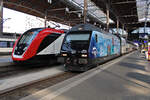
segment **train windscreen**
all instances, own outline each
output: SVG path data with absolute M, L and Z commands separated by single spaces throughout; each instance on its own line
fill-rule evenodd
M 18 45 L 23 44 L 29 45 L 36 36 L 42 29 L 32 29 L 24 33 L 18 43 Z
M 62 50 L 68 51 L 72 51 L 76 50 L 74 51 L 88 50 L 89 45 L 90 33 L 88 32 L 75 32 L 71 33 L 68 33 L 64 41 L 64 43 L 62 47 Z

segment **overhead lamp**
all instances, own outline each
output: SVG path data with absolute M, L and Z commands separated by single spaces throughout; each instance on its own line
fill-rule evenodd
M 67 6 L 65 9 L 66 12 L 69 12 L 69 8 Z
M 78 13 L 78 17 L 81 18 L 81 13 Z
M 53 0 L 48 0 L 48 4 L 49 2 L 51 5 L 52 1 Z
M 81 11 L 82 15 L 84 15 L 84 10 Z
M 91 21 L 89 20 L 91 19 L 86 19 L 87 22 Z

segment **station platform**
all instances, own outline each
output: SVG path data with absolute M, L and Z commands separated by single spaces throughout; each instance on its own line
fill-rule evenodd
M 0 55 L 0 67 L 3 66 L 8 66 L 13 64 L 13 62 L 11 56 L 12 55 Z
M 11 56 L 12 55 L 0 55 L 0 67 L 3 66 L 8 66 L 13 64 L 13 62 Z
M 51 77 L 64 73 L 64 67 L 63 69 L 62 65 L 57 66 L 59 65 L 55 66 L 52 66 L 48 68 L 45 69 L 32 71 L 27 73 L 23 73 L 18 75 L 14 75 L 10 77 L 2 79 L 0 79 L 0 94 L 3 93 L 5 93 L 14 89 L 28 85 L 36 82 L 44 80 L 50 77 Z
M 6 56 L 2 55 L 4 56 L 0 56 L 0 63 L 11 62 L 12 62 L 12 60 L 11 56 Z
M 0 56 L 5 55 L 11 55 L 13 48 L 0 48 Z
M 21 99 L 22 100 L 150 100 L 150 62 L 149 62 L 137 51 L 131 53 L 118 58 L 107 63 L 99 66 L 93 69 L 69 79 L 57 84 L 53 86 L 42 90 L 34 94 L 32 94 L 26 97 Z

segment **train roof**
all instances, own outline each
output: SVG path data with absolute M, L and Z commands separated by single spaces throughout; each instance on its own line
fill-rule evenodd
M 106 33 L 108 35 L 113 35 L 113 34 L 102 30 L 99 28 L 91 24 L 90 24 L 86 23 L 88 24 L 79 24 L 75 26 L 72 27 L 69 31 L 69 32 L 72 31 L 97 31 L 101 32 L 105 34 Z
M 97 27 L 91 24 L 79 24 L 77 25 L 72 27 L 69 31 L 69 32 L 76 31 L 97 31 L 110 36 L 114 36 L 120 38 L 122 38 L 118 36 L 108 32 L 104 31 Z
M 26 31 L 39 30 L 37 29 L 48 30 L 46 29 L 53 31 L 62 32 L 67 33 L 67 30 L 63 29 L 57 29 L 48 27 L 44 28 L 42 27 L 38 27 L 40 28 L 32 28 Z
M 69 31 L 101 31 L 101 29 L 93 25 L 89 24 L 79 24 L 77 25 L 72 27 Z

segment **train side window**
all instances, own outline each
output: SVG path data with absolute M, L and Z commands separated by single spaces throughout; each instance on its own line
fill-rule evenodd
M 98 36 L 99 35 L 95 34 L 95 39 L 97 43 L 98 41 Z
M 62 34 L 59 33 L 54 33 L 50 34 L 46 37 L 45 37 L 40 45 L 39 50 L 38 48 L 38 53 L 41 51 L 53 42 Z

